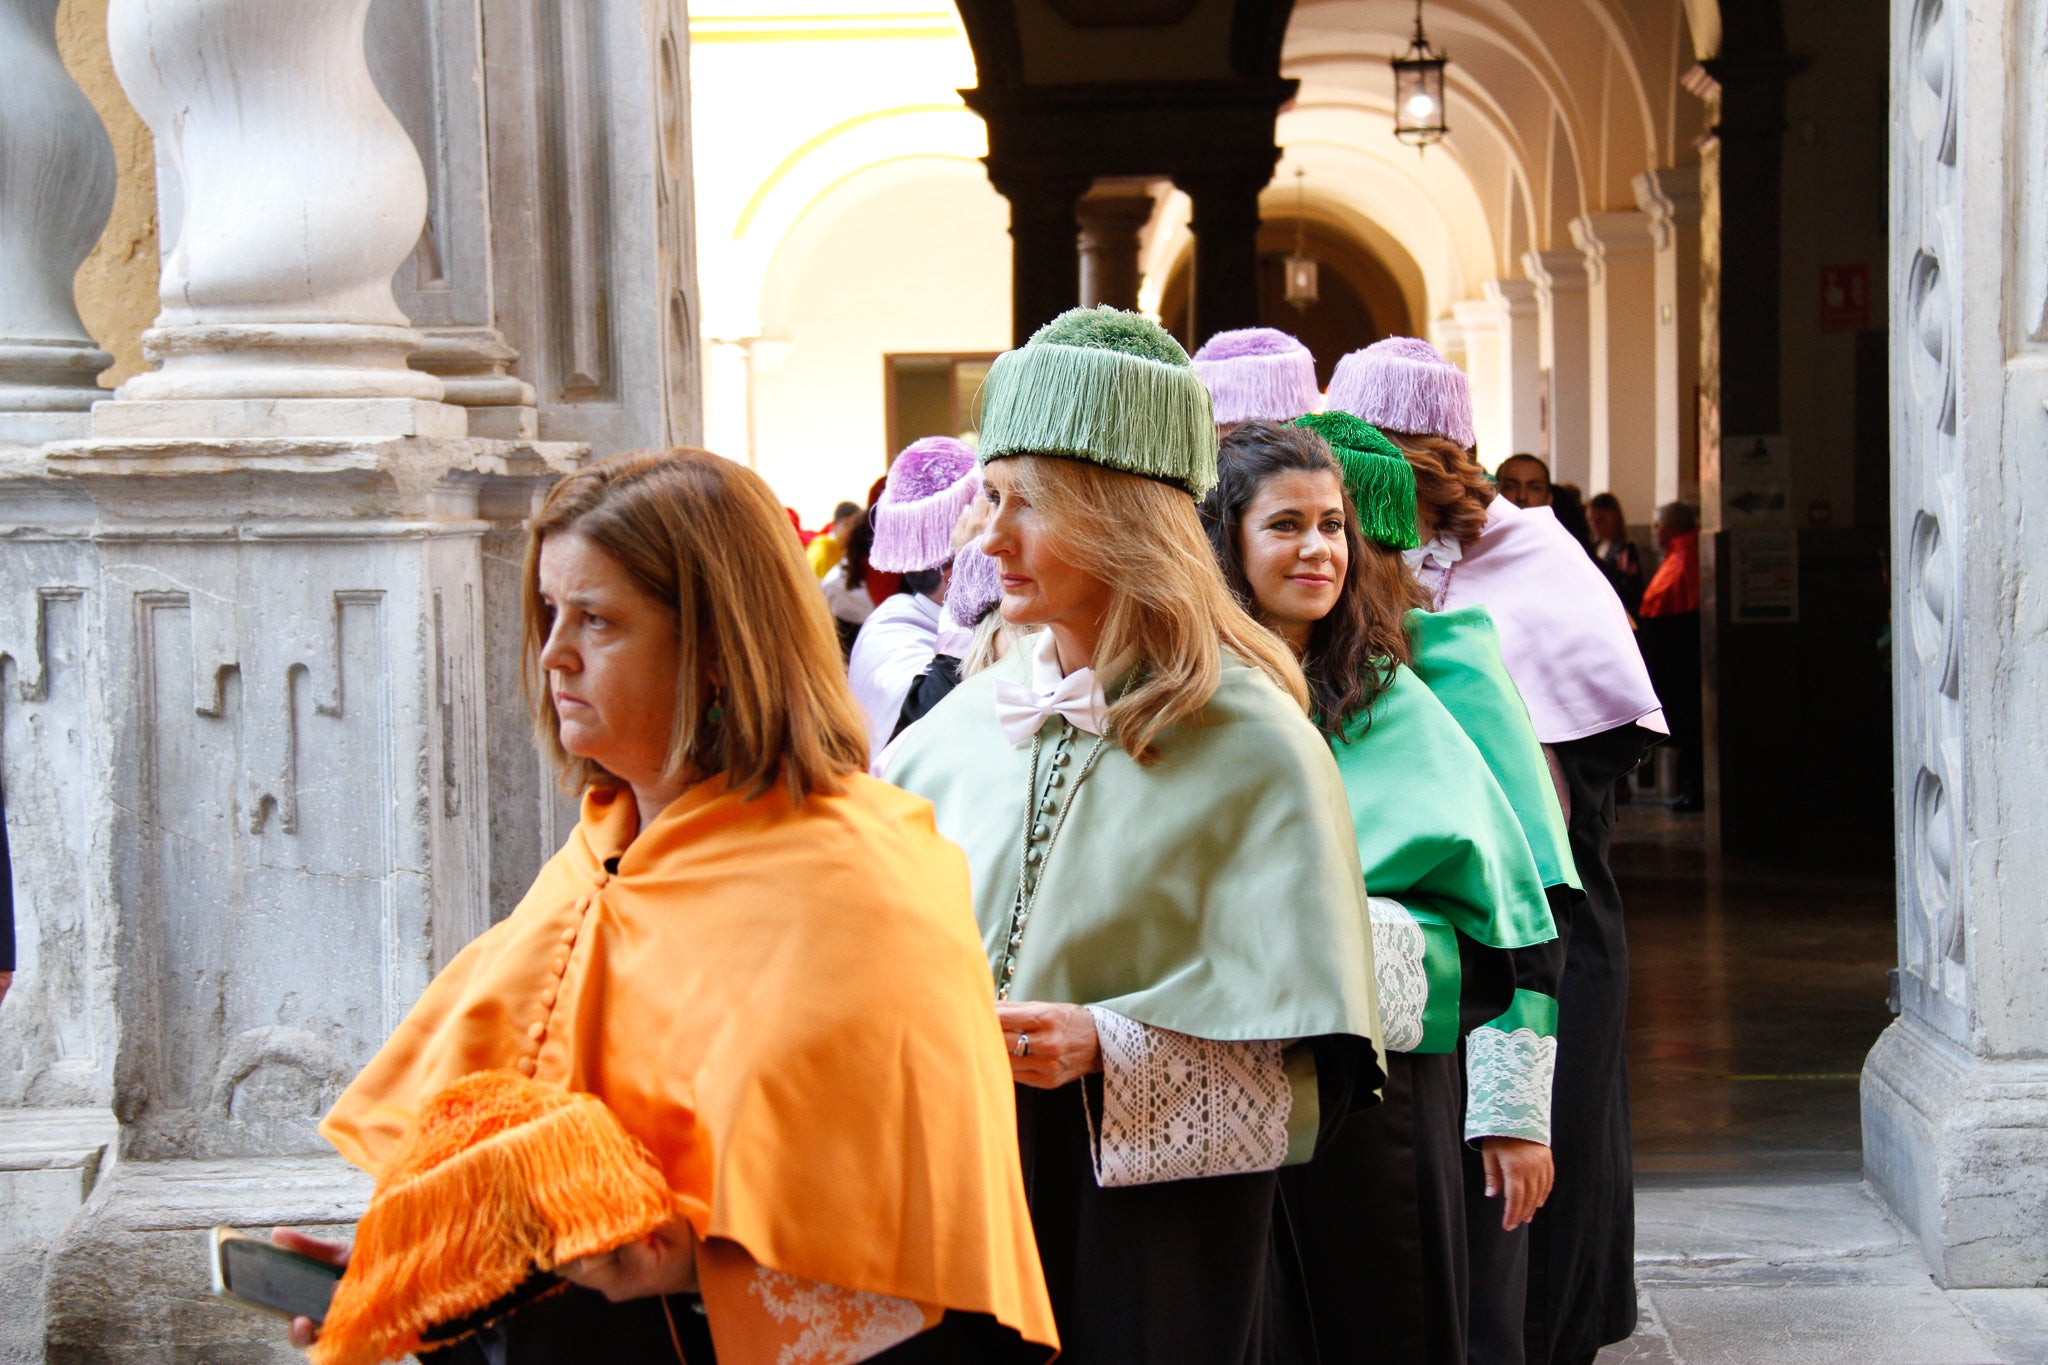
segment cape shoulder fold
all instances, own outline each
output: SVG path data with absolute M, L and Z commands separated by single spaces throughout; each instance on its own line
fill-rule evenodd
M 1435 911 L 1469 937 L 1491 948 L 1514 949 L 1553 939 L 1558 935 L 1544 893 L 1544 884 L 1516 814 L 1477 747 L 1428 687 L 1405 666 L 1396 665 L 1392 680 L 1367 711 L 1354 716 L 1332 747 L 1348 799 L 1365 885 L 1374 894 Z
M 1497 496 L 1489 508 L 1487 525 L 1450 574 L 1443 605 L 1450 608 L 1485 606 L 1493 617 L 1506 667 L 1522 696 L 1538 737 L 1546 744 L 1563 743 L 1634 723 L 1661 734 L 1666 726 L 1625 609 L 1605 575 L 1546 507 L 1523 509 Z
M 1367 910 L 1342 782 L 1323 739 L 1296 706 L 1262 674 L 1228 657 L 1217 692 L 1196 721 L 1171 728 L 1159 739 L 1157 761 L 1141 768 L 1111 740 L 1078 790 L 1048 858 L 1021 948 L 1011 998 L 1101 1005 L 1147 1024 L 1216 1040 L 1288 1039 L 1335 1034 L 1379 1038 Z M 1014 649 L 1005 660 L 964 683 L 900 739 L 886 777 L 933 803 L 940 831 L 967 850 L 985 950 L 993 964 L 1009 935 L 1027 809 L 1031 743 L 1007 744 L 996 721 L 991 690 L 998 678 L 1024 678 L 1028 651 Z M 1081 734 L 1074 769 L 1093 739 Z
M 376 1172 L 426 1099 L 463 1074 L 507 1067 L 602 1098 L 652 1153 L 699 1237 L 731 1239 L 763 1266 L 836 1286 L 993 1316 L 1033 1342 L 1056 1343 L 1017 1162 L 1013 1088 L 971 919 L 967 870 L 959 851 L 937 836 L 928 804 L 860 774 L 842 795 L 792 805 L 782 785 L 749 802 L 718 779 L 686 792 L 635 839 L 631 802 L 596 788 L 585 795 L 582 821 L 510 917 L 471 943 L 437 976 L 403 1024 L 329 1112 L 321 1130 L 350 1161 Z
M 1474 742 L 1517 816 L 1545 887 L 1582 887 L 1570 849 L 1564 816 L 1542 747 L 1523 700 L 1504 663 L 1495 624 L 1486 607 L 1474 606 L 1434 613 L 1411 609 L 1406 617 L 1416 673 Z

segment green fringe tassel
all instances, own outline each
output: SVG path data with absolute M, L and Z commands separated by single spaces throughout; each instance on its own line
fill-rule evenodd
M 1199 500 L 1216 484 L 1218 445 L 1208 391 L 1190 368 L 1104 348 L 1036 341 L 998 357 L 984 383 L 978 449 L 983 464 L 1010 454 L 1048 454 L 1088 460 L 1122 471 L 1174 482 Z
M 1414 471 L 1399 448 L 1374 426 L 1346 412 L 1326 412 L 1299 417 L 1293 425 L 1314 431 L 1325 439 L 1343 469 L 1345 485 L 1353 500 L 1361 534 L 1381 545 L 1398 550 L 1418 548 L 1417 495 Z

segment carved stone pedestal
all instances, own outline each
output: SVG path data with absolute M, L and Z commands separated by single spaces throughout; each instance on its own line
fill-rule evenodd
M 507 910 L 556 842 L 562 805 L 533 750 L 517 683 L 519 528 L 540 492 L 581 459 L 583 447 L 486 440 L 336 437 L 72 442 L 0 465 L 0 741 L 18 888 L 22 974 L 0 1020 L 0 1291 L 10 1305 L 0 1359 L 41 1360 L 34 1304 L 46 1303 L 50 1361 L 286 1359 L 277 1324 L 211 1303 L 200 1249 L 210 1225 L 349 1221 L 366 1190 L 316 1135 L 314 1123 L 450 955 Z

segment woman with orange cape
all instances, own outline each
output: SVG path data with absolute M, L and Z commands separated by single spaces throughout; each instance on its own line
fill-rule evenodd
M 585 792 L 580 823 L 513 913 L 458 954 L 326 1117 L 321 1132 L 380 1181 L 315 1359 L 344 1365 L 463 1336 L 435 1360 L 584 1360 L 599 1342 L 606 1361 L 1044 1361 L 1057 1345 L 1016 1159 L 1013 1099 L 961 852 L 938 836 L 929 804 L 865 776 L 866 745 L 817 588 L 766 484 L 744 468 L 698 450 L 605 460 L 558 484 L 533 523 L 525 571 L 525 663 L 542 745 Z M 600 1151 L 587 1135 L 603 1113 L 557 1115 L 536 1093 L 600 1100 L 625 1136 Z M 658 1224 L 626 1207 L 639 1172 L 656 1192 Z

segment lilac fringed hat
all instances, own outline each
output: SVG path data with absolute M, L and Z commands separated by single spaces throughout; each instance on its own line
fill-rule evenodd
M 1322 403 L 1312 354 L 1297 338 L 1275 329 L 1260 327 L 1222 331 L 1211 337 L 1192 357 L 1193 370 L 1210 392 L 1216 422 L 1220 427 L 1255 420 L 1286 422 L 1318 410 Z
M 1000 568 L 996 560 L 984 552 L 982 537 L 977 537 L 961 547 L 954 560 L 954 566 L 946 597 L 946 610 L 959 625 L 970 628 L 976 626 L 1000 601 L 1002 593 Z
M 887 473 L 884 492 L 870 513 L 874 536 L 869 563 L 878 570 L 894 573 L 913 572 L 941 567 L 953 557 L 952 531 L 959 517 L 980 490 L 981 479 L 974 449 L 951 437 L 935 436 L 918 439 L 901 451 Z
M 1387 432 L 1445 437 L 1469 450 L 1476 444 L 1469 383 L 1463 371 L 1445 359 L 1429 342 L 1417 338 L 1393 337 L 1342 357 L 1335 368 L 1328 394 L 1328 409 L 1352 414 Z

